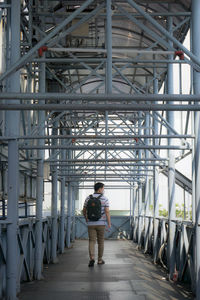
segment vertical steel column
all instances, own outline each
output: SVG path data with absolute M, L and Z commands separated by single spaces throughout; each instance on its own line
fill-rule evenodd
M 44 190 L 44 150 L 38 150 L 38 156 L 39 160 L 37 162 L 37 183 L 36 210 L 36 224 L 35 231 L 36 229 L 35 242 L 36 242 L 35 247 L 35 259 L 34 264 L 35 262 L 34 275 L 35 279 L 40 280 L 42 277 L 42 271 L 43 261 L 42 252 L 43 254 L 42 247 L 42 230 L 43 232 L 42 223 L 43 204 Z M 46 76 L 45 63 L 41 63 L 40 65 L 39 80 L 39 90 L 41 93 L 45 93 L 46 89 Z M 41 124 L 39 130 L 38 135 L 44 136 L 45 134 L 45 111 L 39 111 L 38 114 L 38 124 Z M 38 139 L 38 145 L 44 147 L 45 143 L 44 139 Z M 39 103 L 44 104 L 45 104 L 45 100 L 39 100 Z
M 169 217 L 169 228 L 168 251 L 168 258 L 169 276 L 172 280 L 175 266 L 175 224 L 173 221 L 175 218 L 175 159 L 173 150 L 169 150 L 168 153 L 169 156 L 168 175 L 169 205 L 168 211 Z M 172 94 L 174 93 L 173 88 L 173 65 L 168 63 L 167 89 L 168 94 Z M 174 127 L 174 112 L 172 112 L 174 111 L 168 112 L 167 117 L 168 121 L 172 128 Z M 168 30 L 172 36 L 173 32 L 173 19 L 170 15 L 170 17 L 168 17 Z M 168 141 L 168 145 L 172 145 L 174 140 L 170 139 Z M 173 55 L 169 55 L 169 60 L 173 59 Z M 172 46 L 174 46 L 172 42 L 168 41 Z M 168 134 L 172 134 L 170 130 L 168 130 Z M 170 4 L 169 6 L 169 12 L 170 10 Z M 173 101 L 169 103 L 173 104 Z
M 129 189 L 130 193 L 130 197 L 129 195 L 130 199 L 130 215 L 129 213 L 130 217 L 130 223 L 131 225 L 131 221 L 133 216 L 132 212 L 133 214 L 133 207 L 132 209 L 133 204 L 132 206 L 133 202 L 133 197 L 132 199 L 133 195 L 132 188 L 132 183 L 130 183 L 130 191 Z
M 105 114 L 105 136 L 108 136 L 108 111 L 106 111 Z M 105 177 L 106 179 L 107 165 L 108 151 L 106 148 L 105 153 Z M 105 144 L 107 147 L 107 140 L 106 138 Z
M 142 185 L 140 182 L 138 185 L 138 244 L 141 248 L 142 244 L 142 240 L 143 222 L 143 210 L 142 193 Z M 142 112 L 139 112 L 139 117 L 140 117 L 138 133 L 140 135 L 142 135 L 141 122 L 142 116 Z M 141 160 L 142 156 L 142 150 L 139 150 L 138 153 L 138 157 L 139 161 Z M 138 175 L 140 175 L 141 171 L 140 172 L 139 170 Z M 140 181 L 140 176 L 139 179 Z
M 106 92 L 107 94 L 111 94 L 112 92 L 112 15 L 111 4 L 111 0 L 107 0 L 106 3 L 106 46 L 107 52 L 106 71 Z M 106 130 L 105 134 L 108 135 L 108 113 L 106 110 L 105 115 Z M 107 156 L 108 151 L 106 149 L 105 151 L 105 160 L 107 160 Z M 106 175 L 107 167 L 107 166 L 105 166 L 105 173 Z M 107 140 L 105 141 L 106 145 L 107 145 Z
M 18 210 L 19 188 L 19 155 L 18 144 L 16 140 L 10 140 L 8 143 L 8 193 L 7 216 L 10 223 L 7 226 L 7 246 L 6 277 L 6 299 L 13 300 L 17 299 L 16 296 L 18 287 L 17 286 L 18 263 L 17 259 L 18 245 L 17 239 L 18 221 Z M 20 57 L 20 0 L 11 0 L 11 35 L 10 48 L 11 52 L 10 61 L 11 65 L 15 63 Z M 18 112 L 11 111 L 6 113 L 6 132 L 7 136 L 19 136 L 20 113 Z M 14 93 L 20 92 L 20 71 L 17 71 L 9 77 L 7 90 Z M 19 102 L 17 99 L 10 102 L 13 103 L 18 104 Z M 9 48 L 7 50 L 9 53 Z
M 195 111 L 194 120 L 195 146 L 194 160 L 195 166 L 195 207 L 196 211 L 195 230 L 195 235 L 196 239 L 195 250 L 196 281 L 196 300 L 200 300 L 200 183 L 200 126 L 200 113 Z M 200 2 L 197 0 L 192 0 L 192 39 L 193 43 L 192 48 L 193 53 L 200 59 L 200 42 L 199 37 L 200 15 Z M 194 94 L 200 94 L 200 73 L 194 70 L 193 77 L 193 82 Z
M 58 217 L 57 212 L 57 196 L 58 190 L 57 192 L 58 174 L 57 168 L 56 166 L 52 166 L 52 198 L 51 209 L 52 225 L 52 229 L 51 248 L 51 259 L 53 263 L 57 263 L 58 259 L 57 258 L 57 236 L 58 230 L 57 221 Z M 53 123 L 52 135 L 57 135 L 57 131 L 58 123 L 57 121 Z M 53 156 L 55 158 L 57 157 L 56 152 L 58 150 L 52 150 Z M 54 138 L 52 141 L 52 144 L 55 145 L 57 144 L 57 139 Z
M 154 209 L 153 213 L 154 221 L 154 231 L 153 250 L 153 259 L 155 264 L 157 262 L 158 244 L 158 235 L 159 219 L 158 221 L 159 215 L 159 200 L 158 196 L 159 192 L 159 175 L 158 168 L 156 167 L 154 167 Z M 156 71 L 154 68 L 154 94 L 158 94 L 158 80 L 156 77 Z M 154 131 L 154 135 L 159 134 L 159 124 L 156 118 L 154 118 L 154 125 L 153 123 Z M 154 139 L 154 145 L 158 145 L 159 143 L 159 139 Z M 156 154 L 158 151 L 157 149 Z M 156 100 L 155 103 L 156 105 Z
M 133 187 L 132 192 L 132 201 L 133 205 L 132 208 L 132 213 L 134 219 L 136 215 L 137 198 L 137 192 L 135 187 Z
M 73 243 L 75 240 L 75 182 L 72 186 L 72 235 L 71 239 Z
M 111 4 L 111 0 L 107 0 L 106 3 L 106 43 L 107 54 L 106 69 L 106 93 L 108 94 L 112 93 L 112 15 Z
M 61 179 L 61 207 L 60 212 L 61 216 L 60 221 L 60 253 L 64 253 L 65 241 L 64 233 L 65 221 L 65 176 L 62 176 Z M 66 150 L 61 150 L 61 160 L 64 160 L 65 158 Z M 64 140 L 62 139 L 61 143 L 64 145 Z M 64 172 L 62 169 L 62 174 L 64 174 Z
M 71 182 L 68 182 L 68 199 L 67 203 L 68 201 L 67 212 L 67 248 L 70 248 L 71 244 L 71 227 L 72 211 L 72 187 Z
M 150 220 L 149 215 L 150 217 L 150 205 L 149 200 L 150 202 L 149 189 L 149 179 L 147 175 L 145 182 L 145 196 L 144 209 L 144 213 L 145 231 L 145 251 L 147 251 L 148 245 L 148 229 Z M 148 111 L 145 115 L 145 129 L 144 131 L 146 135 L 149 135 L 150 133 L 150 128 L 149 130 L 150 124 L 150 117 Z M 148 158 L 149 158 L 149 150 L 145 150 L 145 157 Z M 146 139 L 146 144 L 149 145 L 149 139 Z
M 67 227 L 66 242 L 67 248 L 70 248 L 71 244 L 71 229 L 72 211 L 72 185 L 70 181 L 68 181 L 67 192 L 68 190 L 67 197 Z M 72 158 L 72 151 L 70 150 L 67 151 L 67 156 L 70 161 Z M 71 170 L 71 168 L 72 167 L 68 166 L 68 174 L 70 174 Z M 72 130 L 71 129 L 66 132 L 70 135 L 72 134 Z M 69 175 L 67 176 L 69 177 Z
M 8 193 L 7 216 L 9 222 L 10 222 L 7 226 L 7 234 L 6 267 L 6 289 L 7 287 L 6 299 L 13 300 L 17 299 L 16 297 L 17 291 L 19 287 L 17 287 L 18 262 L 17 258 L 18 258 L 17 252 L 18 252 L 17 240 L 18 222 L 18 209 L 19 187 L 19 155 L 18 144 L 16 140 L 10 140 L 8 143 Z M 15 119 L 13 115 L 13 119 Z

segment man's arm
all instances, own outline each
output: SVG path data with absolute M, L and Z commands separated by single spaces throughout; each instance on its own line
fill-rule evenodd
M 111 225 L 111 220 L 110 216 L 109 207 L 105 207 L 105 212 L 107 220 L 108 226 L 110 229 Z
M 83 207 L 83 215 L 85 218 L 86 222 L 88 222 L 87 213 L 86 207 Z

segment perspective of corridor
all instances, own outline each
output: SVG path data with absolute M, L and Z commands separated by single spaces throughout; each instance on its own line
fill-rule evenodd
M 200 0 L 22 0 L 0 0 L 0 299 L 9 300 L 56 299 L 72 299 L 93 300 L 97 299 L 150 300 L 200 299 L 200 37 Z M 88 229 L 83 210 L 85 199 L 94 192 L 94 184 L 101 181 L 105 186 L 105 195 L 108 199 L 112 226 L 105 231 L 105 264 L 88 268 Z

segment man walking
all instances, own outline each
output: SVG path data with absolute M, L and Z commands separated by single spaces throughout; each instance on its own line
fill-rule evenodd
M 105 261 L 102 259 L 104 250 L 104 235 L 106 224 L 110 229 L 111 225 L 109 207 L 109 203 L 108 199 L 104 195 L 104 183 L 99 182 L 94 185 L 94 193 L 86 198 L 83 209 L 83 214 L 86 220 L 88 226 L 89 246 L 89 255 L 90 259 L 88 267 L 93 267 L 95 262 L 95 244 L 97 239 L 98 245 L 98 264 L 100 265 L 105 264 Z

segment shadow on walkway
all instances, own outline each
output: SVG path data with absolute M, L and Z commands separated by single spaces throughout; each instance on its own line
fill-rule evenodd
M 173 300 L 194 299 L 191 294 L 182 287 L 170 282 L 166 280 L 166 273 L 158 266 L 152 265 L 151 258 L 143 254 L 136 249 L 136 245 L 131 242 L 119 240 L 117 241 L 105 240 L 105 252 L 104 259 L 107 264 L 100 266 L 95 264 L 94 268 L 88 268 L 88 241 L 84 240 L 77 240 L 72 249 L 66 249 L 66 253 L 59 256 L 59 263 L 55 265 L 49 265 L 44 267 L 44 280 L 27 283 L 23 284 L 19 298 L 21 300 L 61 300 L 65 299 L 70 300 L 122 300 Z

